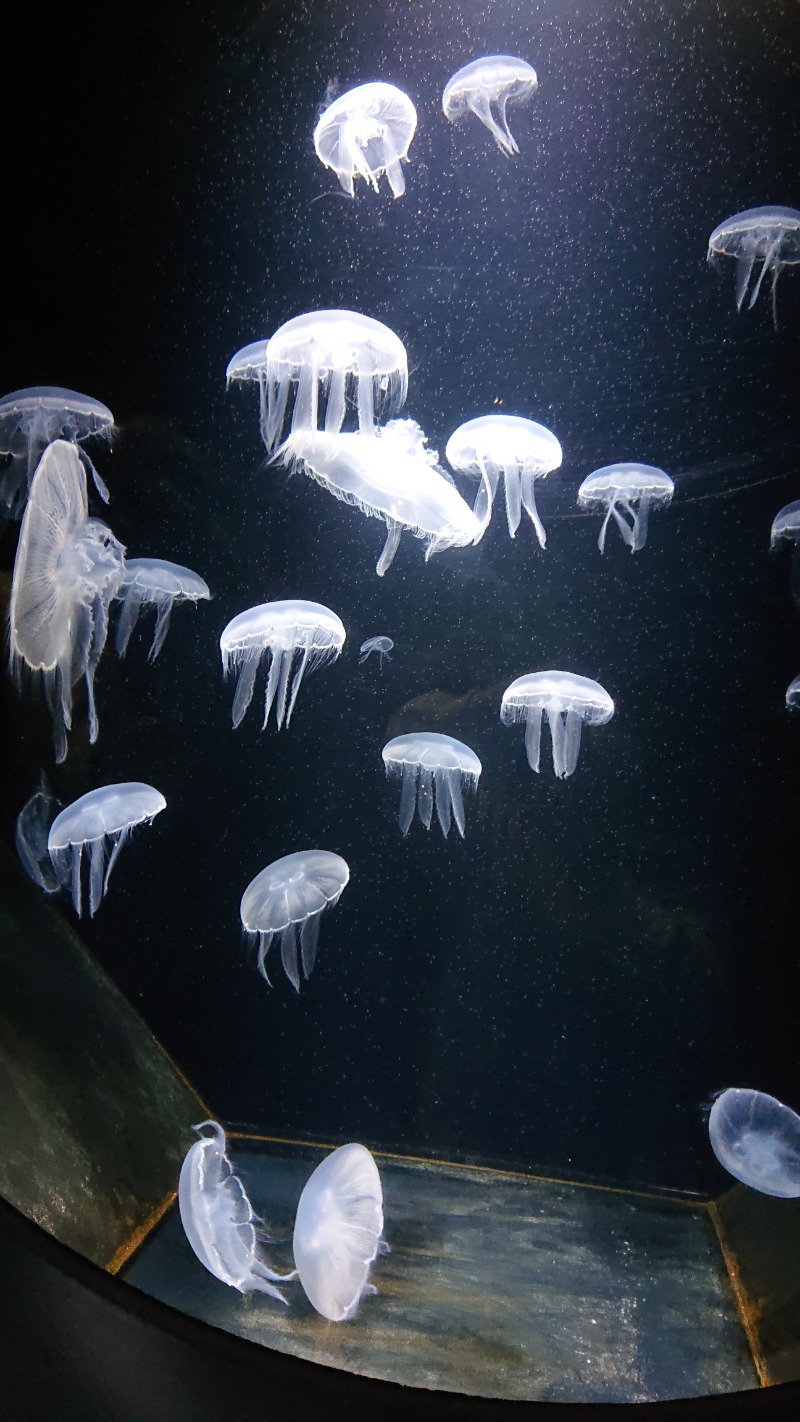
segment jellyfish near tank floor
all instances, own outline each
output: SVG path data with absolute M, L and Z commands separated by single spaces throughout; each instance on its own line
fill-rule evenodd
M 104 786 L 87 793 L 66 807 L 54 820 L 48 836 L 48 851 L 56 874 L 62 887 L 70 887 L 76 915 L 82 914 L 82 889 L 81 874 L 84 849 L 89 857 L 89 910 L 92 918 L 108 888 L 110 876 L 120 852 L 132 829 L 139 824 L 148 824 L 167 806 L 164 796 L 152 786 L 142 782 L 125 782 Z
M 227 625 L 219 639 L 224 676 L 233 671 L 239 674 L 232 709 L 233 728 L 238 727 L 252 700 L 257 672 L 264 656 L 269 654 L 270 662 L 266 686 L 264 719 L 262 729 L 266 728 L 273 702 L 277 729 L 289 724 L 304 675 L 335 661 L 341 652 L 346 636 L 344 626 L 335 613 L 320 604 L 299 600 L 284 600 L 253 607 L 233 618 Z M 289 690 L 289 679 L 294 665 L 295 671 Z
M 594 680 L 562 671 L 546 671 L 523 676 L 514 681 L 503 694 L 500 715 L 503 724 L 511 725 L 521 721 L 525 723 L 525 745 L 529 766 L 539 773 L 542 719 L 546 716 L 551 731 L 553 766 L 556 777 L 563 779 L 573 774 L 577 765 L 583 724 L 603 725 L 614 715 L 614 702 L 606 690 Z
M 307 980 L 316 963 L 321 914 L 336 905 L 350 878 L 349 866 L 342 857 L 329 851 L 314 849 L 293 853 L 271 863 L 250 882 L 241 899 L 240 918 L 245 932 L 258 940 L 258 968 L 267 983 L 266 958 L 271 945 L 277 938 L 280 943 L 282 965 L 295 990 L 300 991 L 300 965 Z
M 442 832 L 446 838 L 453 819 L 462 838 L 465 834 L 464 790 L 476 792 L 482 768 L 479 758 L 471 748 L 453 737 L 434 732 L 419 732 L 396 737 L 384 746 L 382 754 L 387 776 L 402 779 L 399 821 L 402 834 L 407 835 L 416 809 L 425 828 L 430 830 L 434 805 Z
M 293 1240 L 294 1259 L 302 1287 L 316 1311 L 329 1320 L 338 1322 L 353 1318 L 362 1297 L 377 1290 L 368 1282 L 370 1268 L 378 1253 L 387 1250 L 382 1235 L 384 1223 L 382 1186 L 376 1163 L 370 1152 L 361 1144 L 351 1143 L 337 1148 L 318 1165 L 304 1187 L 297 1209 Z
M 721 1093 L 714 1103 L 709 1118 L 709 1137 L 714 1154 L 725 1169 L 742 1183 L 762 1193 L 786 1199 L 800 1197 L 800 1116 L 771 1095 L 750 1089 L 730 1088 Z

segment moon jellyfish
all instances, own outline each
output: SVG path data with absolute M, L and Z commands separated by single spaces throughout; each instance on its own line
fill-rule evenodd
M 325 399 L 325 432 L 337 433 L 344 424 L 348 397 L 357 409 L 359 429 L 368 434 L 374 431 L 376 416 L 384 418 L 398 411 L 406 401 L 408 377 L 407 358 L 403 343 L 387 326 L 372 318 L 348 310 L 326 310 L 304 314 L 288 321 L 266 342 L 255 342 L 236 353 L 227 367 L 227 382 L 257 380 L 260 391 L 260 432 L 270 457 L 280 441 L 291 387 L 297 386 L 292 415 L 292 431 L 314 431 L 318 428 L 321 394 Z
M 174 603 L 210 599 L 210 591 L 204 580 L 190 569 L 171 562 L 153 558 L 139 558 L 126 560 L 124 580 L 116 596 L 123 604 L 116 630 L 116 648 L 119 655 L 124 658 L 132 630 L 145 606 L 153 606 L 157 610 L 153 641 L 147 659 L 154 661 L 163 646 L 167 633 Z
M 48 851 L 60 885 L 70 888 L 76 913 L 80 918 L 82 911 L 82 895 L 81 872 L 84 848 L 89 858 L 89 897 L 90 917 L 94 916 L 107 890 L 111 873 L 121 849 L 135 826 L 149 823 L 167 806 L 164 796 L 150 785 L 142 782 L 122 782 L 101 787 L 85 794 L 64 809 L 54 820 L 48 836 Z
M 785 701 L 787 710 L 794 712 L 800 711 L 800 675 L 793 679 L 786 691 Z
M 451 481 L 438 467 L 436 453 L 427 449 L 424 433 L 413 420 L 394 420 L 369 439 L 357 434 L 293 433 L 284 445 L 284 462 L 291 467 L 298 465 L 335 497 L 386 523 L 388 536 L 375 570 L 382 577 L 393 562 L 404 528 L 426 542 L 425 561 L 438 551 L 479 541 L 482 527 Z
M 304 674 L 336 661 L 343 647 L 346 635 L 342 622 L 330 609 L 317 603 L 300 600 L 285 600 L 258 605 L 238 615 L 227 624 L 220 639 L 223 672 L 226 677 L 232 670 L 239 674 L 232 709 L 233 728 L 238 727 L 252 700 L 258 668 L 266 652 L 270 655 L 262 730 L 266 728 L 273 702 L 277 728 L 288 727 Z M 290 691 L 289 678 L 296 656 L 297 660 Z
M 747 210 L 728 218 L 717 227 L 710 235 L 707 256 L 713 266 L 724 256 L 736 259 L 736 308 L 740 311 L 749 286 L 755 265 L 760 261 L 761 269 L 751 291 L 747 309 L 752 308 L 759 295 L 765 275 L 771 274 L 773 324 L 777 331 L 776 286 L 783 267 L 800 263 L 800 210 L 779 206 L 766 206 Z
M 59 891 L 61 885 L 50 858 L 48 847 L 48 838 L 51 825 L 62 804 L 47 792 L 45 779 L 42 774 L 39 788 L 26 803 L 16 819 L 15 842 L 19 858 L 27 874 L 46 894 L 51 895 Z
M 193 1127 L 200 1134 L 204 1127 L 211 1127 L 212 1135 L 202 1135 L 186 1154 L 179 1177 L 178 1200 L 181 1220 L 186 1237 L 194 1253 L 207 1270 L 222 1282 L 244 1293 L 256 1291 L 268 1294 L 286 1304 L 287 1300 L 273 1283 L 293 1280 L 297 1273 L 279 1274 L 270 1269 L 259 1252 L 259 1238 L 268 1238 L 253 1210 L 243 1183 L 236 1174 L 226 1152 L 226 1137 L 223 1128 L 216 1121 L 206 1120 Z
M 792 545 L 791 568 L 791 588 L 795 601 L 800 602 L 800 499 L 783 507 L 776 516 L 771 527 L 770 546 L 772 552 L 784 544 Z
M 395 199 L 404 194 L 406 185 L 400 161 L 407 160 L 408 150 L 416 129 L 417 117 L 413 103 L 401 90 L 387 83 L 374 82 L 360 85 L 339 96 L 325 109 L 314 130 L 314 147 L 321 162 L 336 173 L 342 188 L 350 197 L 354 197 L 354 180 L 358 177 L 365 179 L 378 193 L 380 177 L 385 174 Z
M 44 449 L 58 438 L 77 444 L 94 436 L 111 441 L 114 433 L 114 421 L 110 410 L 102 403 L 88 396 L 61 387 L 28 387 L 0 398 L 0 453 L 11 457 L 11 464 L 0 480 L 0 512 L 11 518 L 19 518 L 35 471 Z M 106 503 L 109 498 L 108 489 L 85 450 L 79 449 L 80 457 L 92 475 L 99 494 Z
M 739 1181 L 762 1193 L 781 1198 L 800 1198 L 800 1116 L 770 1095 L 749 1089 L 729 1088 L 722 1092 L 712 1107 L 708 1122 L 711 1147 L 721 1165 Z
M 363 1145 L 352 1143 L 340 1147 L 325 1158 L 308 1179 L 299 1200 L 293 1236 L 294 1259 L 302 1287 L 315 1310 L 327 1319 L 338 1322 L 353 1318 L 362 1297 L 377 1290 L 368 1282 L 370 1267 L 378 1253 L 388 1249 L 381 1237 L 384 1223 L 382 1186 L 375 1159 Z
M 94 677 L 107 639 L 109 607 L 124 579 L 124 550 L 105 523 L 89 518 L 85 471 L 74 445 L 58 439 L 45 450 L 33 480 L 21 527 L 14 569 L 10 604 L 11 662 L 19 676 L 24 668 L 42 676 L 53 719 L 56 759 L 63 762 L 67 752 L 67 733 L 72 726 L 72 689 L 81 678 L 86 680 L 90 742 L 95 743 L 99 728 L 94 695 Z
M 489 131 L 500 149 L 508 156 L 519 154 L 519 148 L 509 129 L 506 114 L 506 105 L 532 99 L 538 85 L 536 72 L 525 60 L 506 55 L 492 55 L 477 59 L 460 68 L 448 81 L 443 92 L 443 108 L 445 116 L 453 123 L 469 111 L 475 114 Z
M 542 425 L 522 417 L 502 415 L 487 415 L 465 422 L 451 436 L 446 447 L 446 457 L 453 469 L 481 480 L 473 511 L 484 529 L 490 520 L 499 482 L 503 477 L 508 526 L 511 537 L 515 537 L 524 507 L 532 521 L 541 547 L 546 547 L 546 533 L 539 516 L 535 500 L 535 481 L 561 466 L 563 449 L 556 437 Z
M 451 814 L 463 839 L 465 832 L 463 790 L 476 791 L 482 767 L 478 756 L 464 743 L 447 735 L 430 732 L 417 732 L 397 737 L 386 744 L 382 753 L 387 776 L 402 778 L 399 824 L 403 835 L 407 834 L 416 808 L 425 828 L 430 829 L 434 805 L 443 834 L 447 837 L 451 824 Z
M 364 641 L 360 648 L 359 664 L 365 663 L 373 652 L 378 655 L 380 665 L 382 670 L 384 661 L 389 658 L 390 654 L 394 647 L 394 643 L 391 638 L 384 636 L 375 636 Z
M 507 688 L 502 697 L 500 717 L 503 724 L 510 725 L 521 721 L 525 722 L 525 745 L 528 761 L 533 771 L 540 771 L 540 748 L 542 719 L 546 715 L 551 734 L 554 772 L 558 778 L 566 778 L 575 771 L 579 754 L 582 725 L 603 725 L 614 715 L 614 702 L 605 689 L 594 680 L 562 671 L 545 671 L 519 677 Z
M 674 490 L 673 480 L 663 471 L 651 466 L 633 463 L 619 463 L 598 469 L 584 479 L 578 491 L 578 504 L 586 510 L 606 510 L 598 541 L 600 552 L 604 552 L 607 529 L 612 516 L 624 540 L 633 553 L 642 549 L 647 541 L 650 510 L 670 505 Z
M 271 863 L 254 878 L 245 890 L 240 907 L 241 922 L 246 932 L 258 939 L 258 968 L 267 983 L 266 956 L 273 941 L 279 937 L 282 963 L 286 974 L 296 991 L 300 991 L 300 958 L 304 977 L 308 979 L 315 965 L 321 916 L 324 910 L 335 906 L 350 877 L 349 867 L 343 858 L 332 852 L 320 850 L 306 850 L 285 856 Z

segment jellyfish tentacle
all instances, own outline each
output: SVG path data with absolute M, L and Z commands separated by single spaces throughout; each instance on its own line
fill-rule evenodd
M 782 233 L 770 245 L 763 258 L 760 273 L 751 293 L 747 309 L 752 309 L 760 292 L 764 277 L 767 271 L 772 269 L 778 257 L 782 238 Z
M 374 379 L 371 368 L 366 358 L 371 353 L 360 350 L 355 375 L 357 383 L 357 398 L 359 429 L 361 433 L 371 435 L 375 433 L 374 391 L 373 386 Z
M 104 859 L 104 840 L 102 835 L 89 842 L 89 916 L 93 919 L 103 897 Z
M 567 774 L 566 763 L 566 730 L 562 705 L 560 701 L 554 699 L 547 703 L 546 712 L 551 733 L 554 772 L 557 778 L 565 778 Z
M 103 886 L 103 895 L 106 893 L 111 874 L 120 852 L 129 835 L 130 827 L 125 827 L 113 837 L 113 844 L 111 853 L 107 864 Z
M 477 452 L 477 462 L 479 467 L 481 480 L 473 507 L 473 512 L 481 526 L 479 537 L 474 541 L 479 542 L 491 520 L 493 504 L 498 480 L 498 472 L 489 460 L 485 459 L 481 452 Z
M 110 502 L 110 492 L 107 485 L 97 469 L 88 453 L 81 446 L 78 449 L 79 456 L 92 477 L 95 487 L 100 498 L 107 504 Z
M 462 839 L 465 835 L 465 819 L 461 780 L 461 771 L 457 768 L 452 768 L 447 772 L 451 805 L 454 819 Z
M 157 603 L 157 613 L 153 641 L 148 654 L 148 662 L 154 662 L 162 649 L 169 628 L 173 605 L 173 600 L 168 594 L 163 600 Z
M 271 658 L 265 693 L 265 706 L 262 730 L 266 728 L 281 676 L 283 663 L 288 654 L 287 649 L 279 643 L 275 643 L 271 648 Z
M 280 932 L 281 959 L 286 974 L 296 991 L 300 991 L 300 984 L 297 935 L 297 925 L 291 922 Z
M 783 264 L 776 258 L 773 263 L 771 287 L 771 301 L 773 325 L 775 331 L 778 332 L 777 309 L 777 284 L 778 278 L 783 268 Z
M 318 386 L 319 374 L 315 349 L 312 346 L 300 367 L 297 392 L 295 400 L 292 422 L 292 431 L 316 431 L 318 415 Z
M 540 768 L 541 733 L 543 712 L 542 707 L 532 706 L 526 709 L 525 718 L 525 748 L 528 762 L 532 770 L 538 773 Z
M 384 168 L 394 199 L 398 198 L 405 194 L 405 181 L 400 158 L 388 126 L 381 124 L 381 131 Z
M 285 721 L 287 728 L 290 723 L 292 714 L 297 697 L 309 660 L 313 646 L 313 634 L 309 629 L 305 634 L 305 644 L 303 650 L 303 654 L 293 678 Z
M 419 817 L 426 829 L 430 830 L 433 808 L 433 770 L 428 766 L 421 764 L 419 770 L 419 775 L 417 791 L 417 806 Z
M 383 577 L 393 561 L 399 545 L 403 525 L 397 521 L 387 518 L 387 535 L 384 547 L 376 566 L 377 575 Z
M 276 728 L 281 729 L 285 720 L 290 671 L 294 657 L 294 645 L 282 648 L 279 664 L 279 672 L 277 690 L 275 695 Z
M 449 777 L 447 768 L 438 768 L 434 771 L 433 780 L 433 789 L 437 815 L 443 834 L 447 838 L 451 823 L 451 806 Z
M 354 196 L 353 181 L 357 173 L 377 190 L 377 181 L 366 159 L 365 146 L 369 139 L 369 133 L 365 134 L 363 117 L 359 115 L 343 124 L 340 131 L 340 155 L 346 158 L 345 168 L 350 180 L 342 183 L 350 195 Z
M 623 538 L 626 544 L 634 552 L 634 537 L 633 526 L 635 522 L 636 516 L 627 498 L 619 497 L 619 504 L 624 512 L 628 513 L 632 521 L 630 526 L 624 518 L 616 501 L 612 504 L 611 512 Z
M 262 371 L 259 376 L 259 381 L 261 396 L 261 406 L 260 429 L 262 439 L 270 455 L 274 452 L 282 431 L 286 410 L 291 379 L 290 372 L 287 368 L 279 368 L 277 373 L 270 369 L 268 383 Z
M 256 675 L 261 656 L 260 649 L 246 648 L 243 653 L 243 658 L 238 667 L 238 678 L 232 706 L 232 722 L 234 729 L 240 724 L 249 706 L 253 696 Z
M 506 139 L 505 151 L 511 156 L 519 154 L 519 147 L 510 130 L 507 117 L 507 106 L 510 94 L 502 94 L 497 101 L 497 125 Z
M 139 616 L 143 604 L 132 594 L 132 590 L 129 586 L 121 590 L 121 598 L 122 606 L 117 623 L 115 641 L 116 651 L 120 658 L 125 658 L 130 638 Z
M 633 539 L 631 547 L 632 552 L 640 551 L 646 545 L 648 533 L 649 516 L 651 505 L 650 495 L 643 494 L 638 503 L 638 507 L 634 512 Z
M 311 975 L 315 965 L 317 953 L 321 914 L 321 910 L 312 914 L 303 924 L 300 931 L 300 942 L 303 972 L 306 979 Z
M 519 468 L 514 464 L 506 464 L 503 469 L 507 519 L 510 536 L 514 538 L 518 529 L 521 518 L 521 493 Z
M 325 432 L 330 433 L 338 433 L 341 429 L 344 422 L 346 406 L 346 372 L 344 368 L 333 367 L 330 373 L 325 418 Z
M 81 917 L 82 909 L 82 893 L 81 872 L 83 843 L 78 843 L 70 845 L 71 855 L 71 896 L 77 917 Z
M 605 517 L 600 532 L 598 543 L 599 550 L 603 555 L 604 551 L 607 531 L 610 520 L 615 511 L 615 507 L 616 495 L 612 495 L 609 500 Z
M 417 792 L 417 772 L 418 768 L 415 764 L 403 763 L 402 768 L 402 787 L 399 820 L 401 831 L 404 836 L 407 834 L 416 808 Z
M 532 520 L 540 547 L 544 549 L 546 545 L 546 533 L 537 509 L 535 498 L 535 477 L 532 469 L 523 467 L 520 473 L 521 495 L 523 506 Z
M 566 711 L 565 734 L 565 766 L 564 773 L 565 777 L 572 775 L 576 769 L 580 748 L 582 725 L 582 718 L 578 711 L 571 707 Z
M 275 935 L 273 932 L 258 932 L 259 946 L 257 964 L 258 970 L 266 982 L 268 986 L 272 986 L 271 982 L 268 977 L 266 969 L 266 958 L 270 947 Z
M 489 130 L 498 146 L 508 156 L 513 156 L 516 150 L 516 146 L 513 139 L 507 129 L 505 131 L 495 118 L 492 112 L 489 98 L 482 90 L 475 90 L 468 96 L 468 105 L 471 110 L 485 126 Z
M 736 259 L 736 275 L 735 286 L 736 308 L 740 312 L 751 279 L 753 268 L 756 258 L 755 248 L 751 245 Z

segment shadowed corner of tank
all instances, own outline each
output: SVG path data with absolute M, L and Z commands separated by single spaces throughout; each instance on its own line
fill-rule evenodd
M 738 1257 L 732 1245 L 723 1215 L 726 1204 L 731 1198 L 738 1195 L 743 1187 L 737 1187 L 712 1200 L 701 1202 L 701 1206 L 708 1216 L 719 1246 L 737 1311 L 746 1339 L 760 1387 L 764 1388 L 775 1385 L 780 1379 L 773 1377 L 762 1345 L 759 1326 L 762 1311 L 754 1302 L 744 1283 Z

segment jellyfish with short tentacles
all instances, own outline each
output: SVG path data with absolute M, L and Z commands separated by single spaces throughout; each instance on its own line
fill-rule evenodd
M 90 916 L 94 916 L 107 890 L 111 873 L 121 850 L 135 825 L 150 823 L 167 805 L 164 796 L 152 786 L 141 782 L 124 782 L 101 787 L 82 796 L 64 809 L 53 821 L 48 838 L 48 850 L 53 867 L 63 888 L 69 885 L 76 914 L 80 917 L 82 912 L 82 894 L 81 873 L 84 850 L 89 854 L 89 894 Z
M 650 510 L 669 506 L 674 492 L 674 482 L 665 472 L 652 466 L 633 463 L 619 463 L 598 469 L 584 479 L 578 491 L 578 504 L 585 510 L 606 510 L 598 540 L 599 552 L 604 552 L 607 529 L 612 516 L 631 553 L 639 552 L 647 543 Z
M 721 1165 L 737 1180 L 761 1193 L 784 1199 L 800 1197 L 800 1116 L 771 1095 L 750 1089 L 728 1088 L 718 1096 L 711 1109 L 708 1126 L 711 1146 Z
M 786 709 L 793 713 L 800 712 L 800 675 L 797 675 L 790 684 L 787 689 L 785 699 Z
M 482 768 L 480 760 L 473 750 L 461 741 L 444 734 L 429 732 L 418 732 L 396 737 L 384 746 L 382 754 L 387 776 L 402 778 L 399 824 L 403 835 L 407 834 L 416 809 L 425 828 L 430 830 L 434 806 L 443 834 L 447 837 L 453 819 L 462 838 L 466 836 L 463 791 L 476 791 Z
M 325 310 L 297 316 L 286 322 L 268 341 L 257 341 L 237 352 L 228 364 L 226 382 L 258 381 L 260 393 L 260 432 L 270 458 L 274 455 L 281 438 L 291 388 L 296 387 L 291 425 L 292 433 L 318 430 L 321 398 L 325 399 L 325 432 L 334 434 L 343 428 L 349 398 L 356 407 L 360 432 L 373 434 L 377 418 L 387 418 L 401 409 L 407 396 L 408 370 L 406 350 L 396 333 L 375 319 L 348 310 Z
M 758 298 L 765 275 L 771 274 L 773 324 L 777 331 L 776 291 L 778 278 L 784 267 L 800 264 L 800 210 L 779 206 L 767 206 L 747 210 L 726 219 L 710 235 L 707 255 L 708 261 L 715 266 L 723 256 L 736 259 L 736 308 L 740 312 L 750 284 L 754 266 L 761 261 L 761 269 L 751 291 L 747 309 L 752 308 Z
M 122 605 L 116 631 L 116 649 L 120 657 L 124 657 L 133 628 L 145 607 L 152 606 L 157 611 L 153 639 L 148 655 L 148 661 L 154 661 L 162 649 L 169 627 L 172 610 L 177 602 L 208 600 L 212 596 L 206 582 L 190 569 L 168 561 L 154 558 L 126 559 L 124 582 L 116 594 Z
M 288 855 L 270 864 L 250 882 L 241 900 L 240 915 L 245 932 L 258 939 L 258 968 L 267 983 L 266 960 L 269 948 L 276 938 L 280 940 L 281 960 L 286 974 L 296 991 L 300 990 L 300 962 L 304 976 L 307 980 L 315 966 L 321 916 L 324 911 L 336 905 L 350 878 L 349 867 L 342 857 L 329 851 L 307 850 Z
M 96 489 L 105 503 L 109 502 L 109 490 L 81 443 L 94 436 L 110 442 L 115 432 L 113 416 L 105 405 L 89 396 L 61 387 L 28 387 L 0 398 L 0 453 L 10 456 L 11 464 L 0 479 L 0 514 L 13 519 L 20 518 L 35 470 L 46 447 L 59 438 L 75 444 L 82 461 L 92 475 Z
M 317 155 L 323 164 L 335 172 L 344 191 L 353 198 L 355 178 L 361 177 L 378 193 L 380 176 L 385 175 L 395 199 L 406 191 L 402 163 L 407 160 L 409 147 L 416 129 L 417 117 L 413 102 L 399 89 L 382 81 L 360 85 L 339 96 L 325 109 L 314 130 L 314 144 Z
M 370 1268 L 378 1253 L 389 1251 L 382 1237 L 384 1223 L 382 1186 L 375 1159 L 364 1146 L 350 1142 L 329 1154 L 314 1171 L 305 1185 L 298 1204 L 293 1237 L 294 1258 L 302 1287 L 315 1310 L 330 1321 L 339 1322 L 353 1317 L 362 1298 L 378 1291 L 368 1282 Z
M 519 148 L 508 126 L 506 110 L 508 104 L 532 99 L 538 85 L 537 75 L 531 65 L 517 57 L 505 55 L 493 55 L 480 58 L 462 67 L 450 78 L 445 87 L 442 101 L 444 114 L 453 123 L 469 111 L 475 114 L 488 130 L 503 153 L 512 156 L 519 153 Z
M 535 482 L 561 466 L 563 449 L 554 434 L 538 423 L 522 417 L 503 415 L 487 415 L 470 420 L 460 426 L 448 440 L 445 453 L 452 469 L 481 480 L 473 510 L 483 530 L 488 526 L 500 479 L 503 478 L 508 526 L 511 537 L 515 538 L 523 506 L 532 521 L 541 548 L 546 546 L 546 533 L 538 513 L 535 498 Z
M 614 714 L 614 702 L 605 689 L 596 681 L 563 671 L 546 671 L 523 676 L 515 680 L 503 694 L 500 715 L 503 725 L 525 722 L 525 745 L 529 766 L 538 773 L 540 769 L 541 721 L 546 714 L 552 738 L 553 767 L 556 777 L 563 779 L 573 774 L 577 766 L 583 724 L 600 725 L 607 723 Z
M 277 730 L 289 725 L 303 676 L 335 661 L 341 652 L 346 635 L 342 622 L 331 610 L 317 603 L 300 600 L 283 600 L 253 607 L 233 618 L 226 626 L 220 638 L 220 646 L 224 676 L 236 670 L 238 678 L 232 709 L 233 728 L 238 727 L 252 701 L 257 671 L 265 653 L 270 655 L 262 730 L 266 728 L 274 702 Z M 296 670 L 289 690 L 289 680 L 294 662 Z
M 381 669 L 385 660 L 390 659 L 390 654 L 395 646 L 392 639 L 386 636 L 375 636 L 364 641 L 360 648 L 359 664 L 366 662 L 373 654 L 377 655 Z

